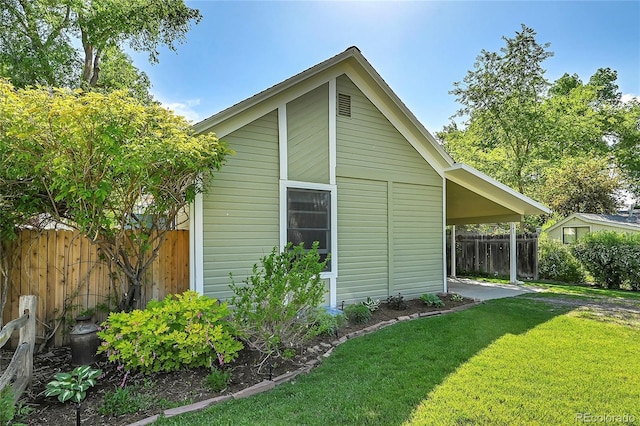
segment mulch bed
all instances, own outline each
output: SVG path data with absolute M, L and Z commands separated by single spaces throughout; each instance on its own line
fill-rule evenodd
M 297 369 L 321 355 L 330 347 L 337 337 L 323 337 L 310 342 L 292 359 L 285 361 L 279 361 L 270 368 L 263 368 L 264 372 L 258 373 L 256 366 L 259 359 L 258 354 L 247 349 L 242 350 L 239 357 L 230 365 L 231 375 L 231 384 L 221 393 L 213 393 L 205 385 L 203 380 L 210 371 L 205 368 L 192 369 L 169 373 L 156 373 L 145 376 L 139 373 L 127 373 L 118 369 L 116 365 L 103 360 L 93 367 L 101 368 L 104 373 L 95 386 L 87 391 L 87 397 L 83 403 L 81 414 L 82 424 L 111 426 L 126 425 L 162 412 L 166 409 L 209 399 L 217 396 L 233 394 L 263 381 Z M 34 411 L 18 420 L 31 425 L 52 425 L 75 424 L 75 405 L 71 403 L 62 404 L 52 397 L 44 397 L 44 391 L 47 384 L 57 372 L 69 372 L 74 368 L 71 364 L 71 355 L 68 347 L 61 347 L 34 356 L 34 372 L 32 384 L 21 400 L 22 404 L 30 407 Z M 148 395 L 153 402 L 151 406 L 134 414 L 115 416 L 102 415 L 98 412 L 106 392 L 114 390 L 125 382 L 127 386 L 138 386 L 141 392 Z M 445 303 L 445 307 L 439 308 L 428 307 L 419 299 L 407 301 L 407 308 L 401 311 L 390 309 L 384 302 L 373 314 L 369 323 L 362 325 L 349 324 L 339 330 L 339 335 L 343 336 L 385 321 L 413 314 L 439 310 L 448 310 L 455 307 L 472 303 L 471 298 L 453 302 L 448 294 L 440 297 Z M 8 365 L 12 351 L 1 350 L 0 371 Z

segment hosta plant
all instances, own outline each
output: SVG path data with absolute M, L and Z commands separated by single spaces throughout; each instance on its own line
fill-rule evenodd
M 380 304 L 381 303 L 379 299 L 372 299 L 371 297 L 367 297 L 366 301 L 363 301 L 362 304 L 368 308 L 371 313 L 372 311 L 372 313 L 378 309 Z
M 421 294 L 420 298 L 427 306 L 438 307 L 445 307 L 444 303 L 437 295 L 433 294 Z
M 102 370 L 98 369 L 93 369 L 89 366 L 86 365 L 77 367 L 70 373 L 58 373 L 53 377 L 56 379 L 46 384 L 45 396 L 56 396 L 60 402 L 65 402 L 70 400 L 77 403 L 81 403 L 86 396 L 86 392 L 89 388 L 94 386 L 98 377 L 102 374 Z
M 80 426 L 80 414 L 81 402 L 85 399 L 87 390 L 95 385 L 97 380 L 103 372 L 99 369 L 92 369 L 90 366 L 84 365 L 75 368 L 71 373 L 58 373 L 54 376 L 54 380 L 48 383 L 46 386 L 45 396 L 56 396 L 60 402 L 72 401 L 76 403 L 76 425 Z

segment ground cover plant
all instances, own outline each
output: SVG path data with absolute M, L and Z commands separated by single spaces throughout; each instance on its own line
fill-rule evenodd
M 158 421 L 160 425 L 230 424 L 249 425 L 319 424 L 326 425 L 351 424 L 523 424 L 572 424 L 579 413 L 595 412 L 629 414 L 640 420 L 637 403 L 640 391 L 633 379 L 640 374 L 640 358 L 634 345 L 628 343 L 640 340 L 640 308 L 635 320 L 625 324 L 604 320 L 602 315 L 589 315 L 589 309 L 579 307 L 592 299 L 580 300 L 577 295 L 564 304 L 559 296 L 544 301 L 541 297 L 522 297 L 490 301 L 471 309 L 445 316 L 400 323 L 341 345 L 320 367 L 293 383 L 282 385 L 271 391 L 248 399 L 228 402 L 203 411 Z M 478 400 L 469 405 L 483 408 L 474 413 L 463 408 L 468 396 Z M 504 360 L 498 358 L 511 350 L 515 352 Z M 480 391 L 496 387 L 494 391 L 484 394 Z M 474 373 L 474 380 L 466 381 Z

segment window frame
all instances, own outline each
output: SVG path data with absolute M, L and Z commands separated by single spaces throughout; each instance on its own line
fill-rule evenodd
M 585 234 L 579 235 L 578 229 L 586 229 L 586 233 L 592 232 L 589 226 L 579 226 L 575 225 L 573 226 L 563 226 L 562 229 L 562 243 L 567 245 L 576 242 L 579 238 L 583 236 Z M 565 230 L 569 230 L 569 229 L 573 230 L 573 241 L 567 241 L 566 238 Z
M 337 186 L 335 185 L 295 181 L 281 180 L 280 185 L 280 249 L 284 250 L 288 241 L 288 212 L 288 193 L 289 189 L 323 191 L 329 193 L 330 198 L 329 219 L 329 230 L 330 246 L 329 248 L 330 260 L 328 264 L 329 270 L 321 272 L 321 279 L 337 278 Z

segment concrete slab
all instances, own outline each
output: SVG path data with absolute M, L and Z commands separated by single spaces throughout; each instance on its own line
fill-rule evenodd
M 503 284 L 483 282 L 460 278 L 448 278 L 448 292 L 460 294 L 465 297 L 484 300 L 518 296 L 522 294 L 539 292 L 544 290 L 535 287 L 507 284 Z

